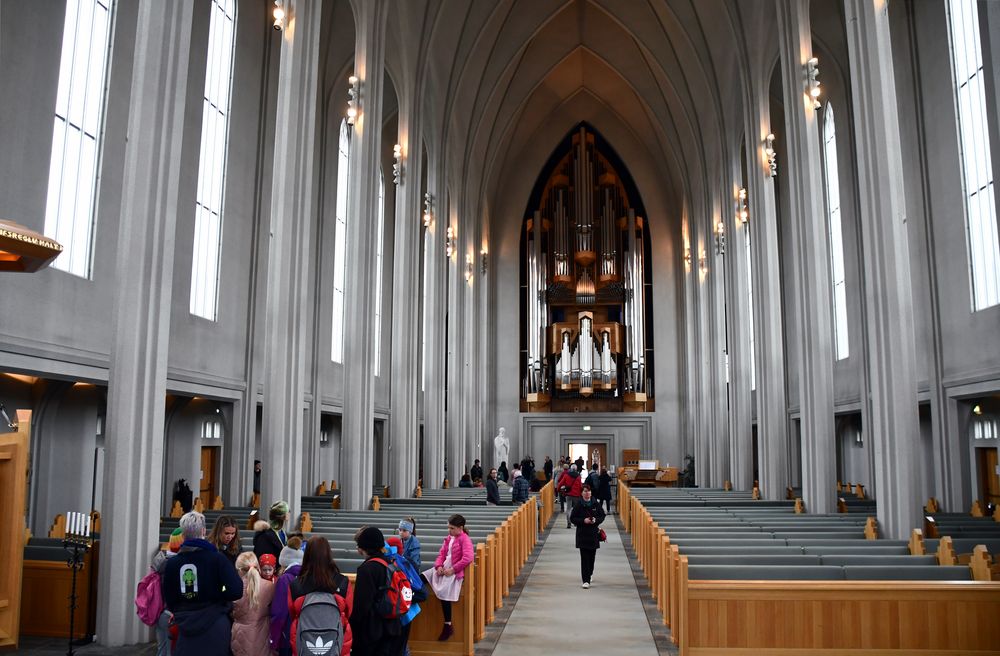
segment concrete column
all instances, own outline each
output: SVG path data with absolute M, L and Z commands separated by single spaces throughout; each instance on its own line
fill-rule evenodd
M 443 201 L 444 195 L 444 186 L 438 182 L 441 176 L 434 152 L 428 152 L 428 179 L 427 188 L 432 197 L 432 222 L 424 231 L 423 245 L 425 297 L 423 317 L 423 329 L 425 337 L 424 368 L 425 372 L 424 389 L 424 462 L 423 483 L 426 488 L 435 489 L 440 488 L 444 479 L 445 439 L 445 365 L 447 356 L 445 336 L 445 322 L 447 311 L 447 281 L 448 261 L 445 256 L 445 238 L 448 221 Z
M 342 454 L 342 508 L 354 510 L 367 508 L 372 492 L 374 455 L 373 451 L 374 411 L 374 304 L 379 175 L 386 11 L 383 0 L 365 0 L 352 3 L 356 22 L 355 75 L 360 81 L 360 97 L 358 101 L 358 115 L 353 128 L 349 158 L 347 224 L 347 250 L 344 331 L 344 400 Z
M 287 24 L 282 34 L 270 217 L 270 241 L 266 288 L 264 386 L 262 453 L 263 466 L 261 504 L 264 511 L 274 500 L 285 499 L 291 506 L 290 521 L 297 517 L 300 497 L 305 490 L 303 479 L 303 452 L 307 430 L 304 412 L 307 344 L 306 331 L 310 314 L 309 277 L 311 226 L 315 204 L 314 185 L 319 47 L 320 5 L 314 0 L 299 0 L 286 4 Z
M 176 222 L 180 206 L 179 189 L 194 3 L 190 1 L 164 3 L 148 0 L 139 6 L 124 173 L 122 206 L 117 239 L 116 283 L 110 360 L 106 436 L 106 464 L 103 497 L 102 558 L 98 584 L 97 635 L 103 645 L 114 646 L 148 641 L 150 631 L 136 617 L 133 604 L 136 583 L 146 572 L 158 539 L 163 470 L 165 402 Z
M 420 102 L 413 89 L 403 90 L 404 99 L 399 116 L 399 142 L 403 147 L 404 160 L 402 178 L 397 188 L 394 248 L 392 315 L 390 394 L 392 410 L 389 422 L 389 437 L 391 448 L 389 481 L 392 497 L 411 497 L 417 482 L 419 421 L 418 410 L 418 395 L 420 391 L 420 327 L 418 323 L 420 298 L 419 273 L 422 251 L 420 238 L 423 197 L 421 191 L 422 165 L 419 114 Z
M 465 239 L 457 232 L 463 229 L 456 216 L 452 215 L 451 209 L 454 199 L 449 200 L 448 219 L 455 232 L 455 244 L 451 258 L 447 262 L 447 283 L 449 292 L 447 306 L 448 336 L 446 347 L 447 359 L 447 397 L 445 419 L 445 451 L 447 455 L 447 477 L 453 487 L 457 486 L 463 472 L 466 458 L 465 425 L 465 386 L 467 362 L 465 348 L 466 285 L 462 271 L 465 264 L 461 262 L 464 249 L 458 245 Z M 512 440 L 510 454 L 513 459 L 517 453 L 517 440 Z
M 768 103 L 768 86 L 765 80 L 752 86 L 746 130 L 748 136 L 747 153 L 748 201 L 749 221 L 745 228 L 750 231 L 754 290 L 752 311 L 755 331 L 755 356 L 756 364 L 759 485 L 763 496 L 770 500 L 784 499 L 788 480 L 788 431 L 786 385 L 786 367 L 783 336 L 780 253 L 774 179 L 766 175 L 768 169 L 764 151 L 764 140 L 771 130 Z
M 878 521 L 885 536 L 903 540 L 921 521 L 921 474 L 917 458 L 920 447 L 915 352 L 907 228 L 905 212 L 903 167 L 901 158 L 894 73 L 886 2 L 882 0 L 847 0 L 846 19 L 850 61 L 862 234 L 866 252 L 864 260 L 864 297 L 867 311 L 866 336 L 870 358 L 871 424 L 865 428 L 875 454 L 875 479 L 878 491 Z
M 749 224 L 744 225 L 736 218 L 736 207 L 740 185 L 739 164 L 737 164 L 729 197 L 723 199 L 722 218 L 725 226 L 726 246 L 726 315 L 729 370 L 729 431 L 730 477 L 735 490 L 750 490 L 753 485 L 752 437 L 751 430 L 752 418 L 750 334 L 753 310 L 749 307 L 748 287 L 751 283 L 747 278 L 746 246 Z
M 710 486 L 721 488 L 730 477 L 730 458 L 729 409 L 726 376 L 726 306 L 727 302 L 726 293 L 727 259 L 717 252 L 714 229 L 719 216 L 717 195 L 713 193 L 712 208 L 704 225 L 708 274 L 706 280 L 706 290 L 709 303 L 709 321 L 706 327 L 706 362 L 710 387 L 709 414 L 711 430 L 712 456 Z
M 806 63 L 812 56 L 812 48 L 808 0 L 781 0 L 777 7 L 788 162 L 778 172 L 788 180 L 791 215 L 791 237 L 795 255 L 791 264 L 795 279 L 794 292 L 800 316 L 799 330 L 793 345 L 800 357 L 800 395 L 802 446 L 802 494 L 808 513 L 827 513 L 836 511 L 835 434 L 833 404 L 833 338 L 829 233 L 825 207 L 817 113 L 806 91 Z

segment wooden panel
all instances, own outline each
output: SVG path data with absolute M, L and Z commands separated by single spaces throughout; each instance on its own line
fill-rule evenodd
M 994 620 L 1000 615 L 1000 584 L 967 582 L 800 582 L 778 581 L 690 581 L 682 598 L 687 607 L 681 608 L 682 654 L 739 653 L 765 649 L 769 655 L 783 649 L 792 653 L 871 653 L 867 650 L 884 650 L 888 653 L 996 653 L 1000 648 L 1000 624 Z
M 201 471 L 202 477 L 200 483 L 199 496 L 206 508 L 210 508 L 216 495 L 216 482 L 218 457 L 219 447 L 201 447 Z
M 3 520 L 0 524 L 0 594 L 0 646 L 17 646 L 19 637 L 22 579 L 22 565 L 25 536 L 25 505 L 27 489 L 27 468 L 30 439 L 31 410 L 17 410 L 18 432 L 0 435 L 0 453 L 3 457 L 0 461 L 0 516 Z
M 68 602 L 72 584 L 72 572 L 65 561 L 30 561 L 24 561 L 20 627 L 22 635 L 56 637 L 64 638 L 68 635 L 70 618 Z M 84 558 L 84 565 L 77 575 L 77 607 L 74 614 L 74 638 L 82 638 L 93 633 L 94 608 L 91 601 L 96 593 L 92 553 L 88 551 Z

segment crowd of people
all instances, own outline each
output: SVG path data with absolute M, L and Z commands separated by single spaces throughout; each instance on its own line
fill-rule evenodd
M 156 586 L 140 585 L 136 603 L 141 618 L 156 629 L 157 656 L 288 656 L 306 652 L 317 656 L 406 655 L 410 624 L 432 589 L 442 607 L 443 625 L 438 640 L 445 641 L 453 636 L 452 604 L 460 599 L 465 569 L 474 559 L 474 548 L 461 514 L 448 518 L 448 533 L 431 568 L 423 569 L 414 517 L 405 517 L 388 541 L 378 527 L 364 526 L 353 535 L 356 548 L 365 561 L 358 566 L 353 584 L 339 569 L 327 538 L 286 531 L 290 504 L 280 500 L 270 507 L 267 520 L 254 523 L 253 551 L 242 551 L 239 526 L 232 517 L 222 515 L 208 532 L 203 514 L 191 511 L 183 515 L 164 548 L 155 554 L 150 567 Z M 590 588 L 596 554 L 604 533 L 600 526 L 611 509 L 611 476 L 596 464 L 586 473 L 583 460 L 561 457 L 556 465 L 548 455 L 540 472 L 530 455 L 510 466 L 504 461 L 484 475 L 478 459 L 459 485 L 486 487 L 488 505 L 501 505 L 500 484 L 509 484 L 512 504 L 521 504 L 552 478 L 568 527 L 576 527 L 576 548 L 580 551 L 582 586 Z
M 285 531 L 290 506 L 281 500 L 271 506 L 268 520 L 255 523 L 252 551 L 241 552 L 238 524 L 229 516 L 221 516 L 209 533 L 202 513 L 191 511 L 182 516 L 164 549 L 156 553 L 151 564 L 157 598 L 149 599 L 151 588 L 140 584 L 136 602 L 142 619 L 156 628 L 157 656 L 288 656 L 305 652 L 317 656 L 402 656 L 408 653 L 407 641 L 411 622 L 431 588 L 440 602 L 444 620 L 439 640 L 446 641 L 453 635 L 451 605 L 459 600 L 466 567 L 473 562 L 474 549 L 461 514 L 448 518 L 448 534 L 432 567 L 423 571 L 414 517 L 401 519 L 396 534 L 387 540 L 379 528 L 365 525 L 354 534 L 354 542 L 364 561 L 358 566 L 353 583 L 340 571 L 327 538 Z M 148 608 L 157 608 L 150 618 Z

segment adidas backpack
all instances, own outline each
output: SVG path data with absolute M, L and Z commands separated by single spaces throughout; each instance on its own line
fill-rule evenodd
M 374 558 L 373 560 L 380 563 L 386 567 L 386 583 L 379 587 L 375 608 L 378 613 L 386 619 L 400 619 L 408 613 L 413 601 L 413 589 L 404 571 L 397 566 L 381 558 Z
M 161 589 L 161 579 L 159 573 L 152 569 L 138 583 L 135 600 L 136 612 L 141 621 L 148 626 L 155 626 L 164 609 L 164 604 Z
M 312 592 L 305 595 L 297 621 L 296 640 L 296 656 L 340 656 L 344 638 L 344 629 L 341 618 L 341 611 L 334 594 L 327 592 Z

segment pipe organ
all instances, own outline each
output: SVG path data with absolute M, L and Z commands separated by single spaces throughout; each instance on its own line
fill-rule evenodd
M 650 296 L 646 260 L 646 229 L 637 195 L 615 166 L 601 140 L 584 124 L 570 135 L 550 162 L 555 162 L 538 181 L 522 235 L 522 305 L 523 309 L 521 411 L 640 411 L 653 409 L 648 358 L 653 354 L 646 327 Z

